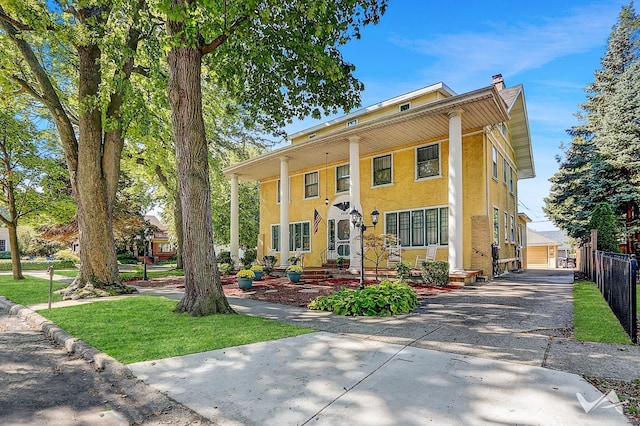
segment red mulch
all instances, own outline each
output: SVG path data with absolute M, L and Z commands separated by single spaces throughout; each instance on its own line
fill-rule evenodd
M 329 295 L 332 291 L 344 288 L 358 289 L 359 284 L 359 278 L 321 278 L 305 279 L 297 283 L 292 283 L 285 277 L 263 276 L 261 280 L 254 280 L 251 288 L 245 290 L 238 288 L 235 276 L 229 275 L 221 277 L 224 294 L 231 296 L 247 298 L 299 307 L 306 307 L 310 301 L 321 295 Z M 412 284 L 412 288 L 417 292 L 419 300 L 445 292 L 455 291 L 463 287 L 463 283 L 453 283 L 445 287 L 437 287 Z M 146 281 L 138 281 L 132 284 L 148 287 L 165 287 L 184 288 L 184 277 L 169 277 L 167 278 L 156 278 Z M 376 281 L 368 280 L 364 285 L 373 285 Z

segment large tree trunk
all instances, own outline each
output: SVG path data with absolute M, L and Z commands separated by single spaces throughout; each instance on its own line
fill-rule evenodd
M 17 227 L 13 224 L 8 225 L 9 237 L 9 244 L 11 252 L 12 271 L 13 279 L 18 280 L 24 279 L 22 272 L 20 257 L 19 245 L 17 235 Z
M 174 47 L 167 54 L 169 73 L 168 92 L 172 110 L 172 122 L 177 164 L 178 186 L 182 209 L 184 239 L 182 249 L 185 280 L 185 294 L 175 310 L 179 312 L 186 312 L 195 316 L 201 316 L 217 313 L 233 313 L 223 292 L 215 257 L 211 215 L 208 151 L 202 113 L 201 72 L 201 61 L 202 55 L 199 49 L 188 47 Z M 180 22 L 168 20 L 167 27 L 169 35 L 175 37 L 185 28 Z

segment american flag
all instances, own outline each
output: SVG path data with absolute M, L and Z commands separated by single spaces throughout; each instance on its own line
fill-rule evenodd
M 322 218 L 317 209 L 314 209 L 314 234 L 317 233 L 319 224 L 322 220 Z

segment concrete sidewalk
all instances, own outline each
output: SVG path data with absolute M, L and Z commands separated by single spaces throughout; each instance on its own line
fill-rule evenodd
M 354 318 L 240 298 L 228 298 L 236 311 L 317 329 L 318 333 L 179 357 L 132 364 L 128 366 L 137 377 L 199 414 L 221 424 L 324 424 L 387 425 L 457 424 L 627 424 L 626 418 L 605 403 L 586 413 L 576 396 L 578 392 L 587 401 L 596 401 L 602 394 L 576 374 L 590 374 L 628 380 L 638 377 L 640 369 L 640 348 L 636 346 L 587 344 L 564 337 L 572 321 L 571 287 L 572 277 L 566 274 L 545 277 L 534 274 L 509 277 L 430 298 L 414 313 L 396 317 Z M 180 300 L 183 292 L 175 289 L 139 288 L 140 294 L 152 294 Z

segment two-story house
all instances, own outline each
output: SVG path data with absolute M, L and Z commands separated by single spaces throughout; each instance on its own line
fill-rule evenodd
M 480 270 L 489 275 L 492 269 L 491 244 L 498 243 L 501 260 L 516 257 L 526 225 L 519 220 L 517 182 L 535 175 L 523 85 L 507 88 L 501 75 L 495 75 L 491 85 L 459 95 L 441 82 L 367 107 L 291 135 L 291 144 L 229 167 L 223 171 L 231 181 L 231 256 L 237 256 L 239 228 L 238 180 L 260 181 L 260 235 L 258 245 L 258 257 L 277 252 L 281 266 L 285 265 L 290 255 L 297 252 L 305 254 L 305 266 L 321 266 L 326 260 L 339 256 L 348 258 L 352 269 L 360 269 L 359 239 L 350 221 L 349 212 L 354 208 L 363 214 L 365 224 L 370 225 L 369 213 L 375 209 L 381 214 L 379 224 L 365 232 L 393 234 L 399 238 L 404 262 L 411 263 L 430 245 L 438 245 L 436 259 L 448 261 L 452 272 Z

